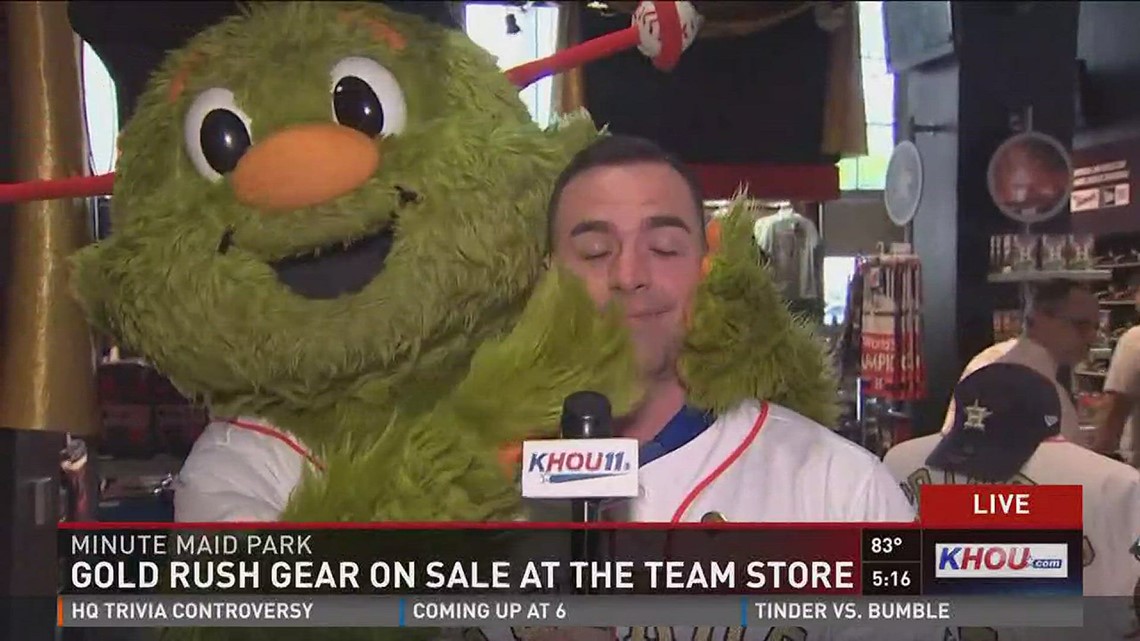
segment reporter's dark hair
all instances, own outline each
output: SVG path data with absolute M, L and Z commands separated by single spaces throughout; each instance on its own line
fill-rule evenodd
M 589 170 L 600 167 L 611 167 L 645 163 L 666 164 L 681 176 L 689 188 L 695 213 L 701 223 L 699 233 L 704 241 L 704 196 L 696 175 L 680 160 L 652 141 L 641 137 L 622 135 L 604 135 L 587 147 L 578 152 L 557 177 L 547 207 L 547 235 L 548 249 L 553 249 L 554 221 L 562 195 L 567 185 L 575 178 Z

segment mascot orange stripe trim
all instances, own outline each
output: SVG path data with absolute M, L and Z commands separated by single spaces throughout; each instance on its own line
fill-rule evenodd
M 402 52 L 407 46 L 407 39 L 397 30 L 383 21 L 353 13 L 347 12 L 340 15 L 340 20 L 346 24 L 355 24 L 368 28 L 373 36 L 384 43 L 395 52 Z M 172 78 L 169 88 L 168 100 L 175 103 L 181 96 L 185 90 L 188 78 L 195 68 L 202 62 L 203 56 L 199 51 L 189 55 Z
M 185 90 L 188 78 L 197 66 L 203 61 L 204 57 L 200 52 L 195 52 L 188 55 L 181 65 L 177 72 L 173 75 L 169 87 L 168 101 L 172 103 L 177 101 Z
M 323 464 L 312 452 L 292 438 L 272 426 L 233 418 L 223 418 L 222 421 L 234 427 L 247 430 L 273 438 L 281 442 L 300 455 L 322 473 L 325 469 Z
M 407 44 L 406 38 L 390 25 L 378 19 L 364 16 L 356 13 L 346 12 L 339 16 L 340 21 L 347 24 L 357 24 L 367 27 L 375 38 L 384 42 L 392 49 L 397 52 L 403 51 Z

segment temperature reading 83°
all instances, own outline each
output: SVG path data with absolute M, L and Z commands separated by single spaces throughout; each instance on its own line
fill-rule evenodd
M 876 536 L 871 539 L 871 550 L 874 555 L 892 555 L 896 549 L 901 548 L 904 542 L 901 536 Z
M 863 561 L 914 562 L 919 561 L 921 557 L 920 548 L 920 530 L 874 530 L 865 532 L 863 538 Z

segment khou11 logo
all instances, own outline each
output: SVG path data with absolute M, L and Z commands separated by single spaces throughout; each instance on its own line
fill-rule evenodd
M 622 438 L 600 439 L 557 439 L 524 441 L 523 448 L 522 493 L 525 498 L 636 498 L 639 494 L 638 476 L 639 462 L 639 446 L 636 439 Z
M 935 547 L 935 578 L 1068 578 L 1068 545 L 1060 543 L 1039 543 L 1017 544 L 995 543 L 938 543 Z

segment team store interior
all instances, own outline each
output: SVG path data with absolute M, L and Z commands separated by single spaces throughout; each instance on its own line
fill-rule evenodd
M 819 340 L 827 342 L 842 381 L 840 433 L 880 456 L 899 441 L 936 430 L 950 392 L 947 375 L 931 376 L 934 366 L 960 370 L 961 362 L 945 366 L 928 352 L 928 332 L 954 332 L 930 323 L 931 277 L 922 239 L 923 217 L 945 189 L 927 157 L 930 146 L 922 140 L 946 135 L 935 122 L 916 120 L 917 107 L 905 105 L 909 93 L 889 67 L 882 2 L 858 2 L 858 41 L 866 140 L 865 152 L 838 160 L 838 196 L 822 202 L 791 198 L 755 198 L 750 203 L 756 240 L 790 306 L 819 328 Z M 967 234 L 960 220 L 956 236 L 989 246 L 988 270 L 972 269 L 973 287 L 989 292 L 958 318 L 973 317 L 971 345 L 980 347 L 1019 334 L 1026 291 L 1031 283 L 1057 277 L 1093 283 L 1101 301 L 1100 336 L 1087 361 L 1070 373 L 1085 434 L 1091 436 L 1103 398 L 1101 387 L 1117 338 L 1140 319 L 1134 300 L 1140 283 L 1140 227 L 1124 225 L 1091 232 L 1055 221 L 1130 206 L 1128 171 L 1116 159 L 1072 152 L 1072 140 L 1042 133 L 1034 127 L 1033 105 L 1017 105 L 1010 129 L 1000 133 L 984 159 L 988 221 Z M 103 431 L 89 439 L 99 476 L 98 519 L 110 521 L 163 521 L 173 519 L 170 484 L 208 418 L 205 410 L 187 403 L 171 384 L 144 362 L 105 344 L 97 376 Z M 558 46 L 558 3 L 472 3 L 465 9 L 465 29 L 474 40 L 497 56 L 503 68 L 550 54 Z M 85 103 L 93 172 L 113 171 L 115 142 L 120 125 L 115 82 L 95 49 L 85 44 L 82 57 Z M 524 90 L 521 95 L 538 124 L 549 125 L 556 101 L 549 78 Z M 718 216 L 728 202 L 719 198 L 705 203 L 708 216 Z M 99 226 L 106 234 L 108 198 L 97 202 Z M 979 324 L 979 305 L 992 322 Z M 960 268 L 951 279 L 964 279 L 967 269 Z M 969 350 L 959 344 L 956 361 Z M 927 404 L 923 418 L 914 409 Z

